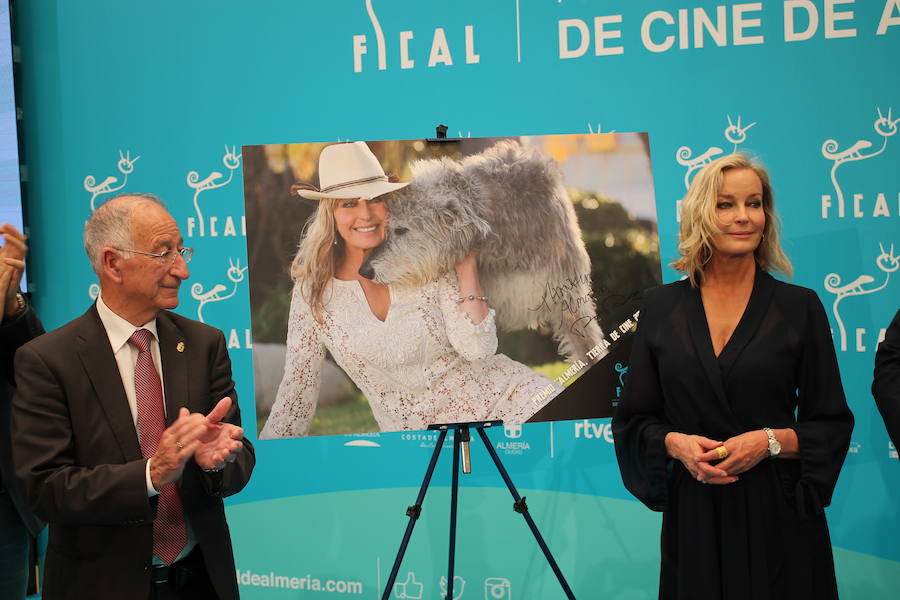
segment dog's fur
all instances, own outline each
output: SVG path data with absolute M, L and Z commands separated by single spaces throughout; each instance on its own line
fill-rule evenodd
M 450 272 L 472 250 L 478 250 L 479 279 L 491 306 L 495 308 L 499 327 L 508 330 L 549 326 L 564 355 L 576 360 L 602 339 L 590 283 L 591 266 L 572 205 L 555 162 L 539 152 L 505 140 L 482 152 L 457 161 L 446 158 L 413 163 L 411 185 L 387 196 L 389 212 L 386 241 L 372 252 L 359 272 L 376 281 L 397 286 L 419 286 Z

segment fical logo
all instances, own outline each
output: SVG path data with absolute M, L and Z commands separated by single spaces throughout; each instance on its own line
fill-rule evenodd
M 686 168 L 684 176 L 685 191 L 689 189 L 694 174 L 707 165 L 724 152 L 722 148 L 715 146 L 710 146 L 701 154 L 694 156 L 693 150 L 686 145 L 678 148 L 676 152 L 676 159 L 678 163 Z M 758 123 L 754 122 L 747 125 L 742 125 L 742 116 L 738 114 L 735 121 L 730 115 L 726 115 L 727 125 L 723 132 L 726 141 L 732 144 L 732 152 L 737 152 L 739 146 L 747 141 L 747 131 Z M 680 223 L 681 217 L 681 199 L 676 202 L 676 218 Z
M 97 208 L 96 203 L 97 198 L 102 195 L 106 195 L 123 189 L 127 183 L 128 177 L 134 170 L 134 164 L 141 156 L 137 156 L 132 159 L 128 150 L 124 153 L 120 149 L 117 165 L 117 169 L 123 176 L 123 180 L 118 184 L 118 176 L 108 176 L 99 184 L 93 175 L 87 175 L 84 180 L 83 185 L 85 190 L 91 194 L 90 204 L 92 214 Z
M 247 267 L 240 268 L 240 260 L 235 261 L 229 260 L 229 267 L 226 272 L 226 276 L 232 283 L 232 289 L 227 293 L 222 293 L 227 290 L 227 286 L 221 283 L 215 284 L 209 291 L 204 291 L 204 287 L 202 283 L 194 283 L 191 287 L 191 294 L 194 299 L 198 301 L 197 316 L 198 320 L 205 323 L 202 312 L 205 305 L 209 303 L 224 301 L 232 297 L 236 294 L 239 283 L 244 280 Z
M 201 322 L 206 322 L 203 315 L 203 309 L 208 304 L 227 300 L 235 295 L 239 285 L 245 278 L 248 267 L 240 267 L 240 260 L 229 259 L 229 267 L 224 274 L 231 283 L 231 290 L 225 283 L 216 283 L 208 290 L 204 290 L 205 286 L 200 282 L 192 283 L 190 291 L 193 298 L 198 301 L 197 312 L 197 319 Z M 228 349 L 247 348 L 252 348 L 252 338 L 250 329 L 243 329 L 243 345 L 237 330 L 232 328 L 227 332 L 227 345 Z
M 617 406 L 619 400 L 620 400 L 622 391 L 624 387 L 624 382 L 623 378 L 628 371 L 628 366 L 617 362 L 614 366 L 614 368 L 619 375 L 618 376 L 619 384 L 616 388 L 616 397 L 615 402 Z
M 873 149 L 873 142 L 865 139 L 860 139 L 844 150 L 839 150 L 839 143 L 833 139 L 828 139 L 823 143 L 821 151 L 824 158 L 832 161 L 830 178 L 836 195 L 825 194 L 821 195 L 821 219 L 829 219 L 835 199 L 837 203 L 837 216 L 842 219 L 846 214 L 845 194 L 838 180 L 837 173 L 839 167 L 846 163 L 863 161 L 879 156 L 887 149 L 888 139 L 897 133 L 900 119 L 893 119 L 892 111 L 889 107 L 886 117 L 880 108 L 876 108 L 877 114 L 873 127 L 877 135 L 881 137 L 880 148 Z M 871 217 L 890 216 L 890 211 L 885 194 L 879 193 L 875 199 L 871 212 Z M 860 218 L 868 215 L 862 203 L 865 194 L 853 193 L 853 217 Z M 900 212 L 900 194 L 898 194 L 898 212 Z
M 875 278 L 867 274 L 861 274 L 849 283 L 843 285 L 841 276 L 836 273 L 829 273 L 824 280 L 824 286 L 827 291 L 836 295 L 832 307 L 832 311 L 839 330 L 840 340 L 840 350 L 847 351 L 847 331 L 839 310 L 840 302 L 847 297 L 865 295 L 879 292 L 888 286 L 891 273 L 897 271 L 900 266 L 900 256 L 893 254 L 894 250 L 893 244 L 886 252 L 883 244 L 878 244 L 881 252 L 875 259 L 876 266 L 884 273 L 883 280 L 880 284 L 875 284 Z M 867 349 L 862 340 L 867 330 L 861 328 L 856 328 L 856 352 L 863 352 Z
M 204 216 L 200 204 L 200 197 L 202 193 L 227 186 L 233 179 L 234 173 L 241 165 L 242 154 L 236 153 L 236 145 L 230 148 L 226 145 L 222 162 L 228 171 L 227 177 L 218 171 L 212 171 L 205 177 L 201 179 L 199 172 L 192 170 L 187 173 L 186 182 L 189 188 L 193 189 L 193 201 L 196 217 L 189 217 L 187 221 L 187 237 L 192 237 L 197 233 L 201 238 L 207 235 L 215 237 L 221 234 L 217 226 L 219 218 L 211 216 L 208 221 Z M 237 236 L 237 230 L 234 219 L 227 215 L 221 235 L 225 236 Z M 245 219 L 242 215 L 240 219 L 241 235 L 246 235 Z
M 452 52 L 444 27 L 435 27 L 430 37 L 430 42 L 420 42 L 415 37 L 415 32 L 410 30 L 398 31 L 396 51 L 391 52 L 392 57 L 396 56 L 399 69 L 413 69 L 427 57 L 427 67 L 452 66 L 459 61 L 460 55 L 459 49 Z M 365 8 L 371 24 L 375 40 L 375 53 L 377 57 L 377 69 L 381 71 L 388 69 L 388 50 L 384 31 L 374 9 L 373 0 L 365 0 Z M 353 70 L 358 73 L 364 70 L 364 56 L 369 53 L 369 37 L 363 33 L 352 37 Z M 476 64 L 480 62 L 480 56 L 475 50 L 474 25 L 464 25 L 465 49 L 464 59 L 466 64 Z

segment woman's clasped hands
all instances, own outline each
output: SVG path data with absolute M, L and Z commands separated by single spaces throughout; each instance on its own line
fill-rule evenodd
M 702 483 L 723 485 L 733 483 L 739 479 L 738 475 L 752 468 L 768 456 L 768 438 L 763 430 L 754 430 L 735 436 L 724 441 L 717 441 L 703 436 L 671 432 L 666 435 L 665 444 L 668 455 L 680 461 L 696 480 Z

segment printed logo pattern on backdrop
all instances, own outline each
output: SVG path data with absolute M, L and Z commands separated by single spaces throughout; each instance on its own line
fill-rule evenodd
M 900 215 L 900 193 L 896 194 L 898 204 L 894 205 L 889 200 L 890 194 L 882 189 L 870 187 L 873 180 L 871 166 L 881 171 L 890 166 L 891 157 L 896 155 L 896 144 L 888 140 L 897 134 L 900 118 L 894 118 L 893 108 L 889 106 L 886 111 L 877 105 L 874 120 L 870 122 L 876 138 L 869 135 L 856 135 L 856 141 L 843 149 L 834 137 L 826 138 L 821 146 L 821 156 L 832 163 L 828 172 L 831 191 L 820 195 L 822 221 L 847 218 L 880 220 Z M 837 326 L 835 342 L 839 351 L 861 353 L 875 351 L 875 345 L 883 338 L 885 323 L 878 323 L 877 335 L 868 333 L 867 326 L 858 321 L 867 313 L 860 311 L 867 305 L 857 302 L 842 303 L 847 297 L 868 296 L 893 289 L 890 275 L 900 269 L 900 253 L 895 253 L 896 241 L 883 237 L 874 239 L 861 239 L 861 261 L 855 276 L 835 271 L 828 272 L 822 281 L 824 291 L 834 296 L 831 306 L 831 313 Z M 855 163 L 866 168 L 838 168 L 847 163 Z
M 682 145 L 676 152 L 676 159 L 678 163 L 686 168 L 684 175 L 685 192 L 689 189 L 694 174 L 725 152 L 719 146 L 709 146 L 702 154 L 694 156 L 693 151 L 688 145 Z M 740 144 L 746 143 L 747 137 L 747 131 L 758 123 L 753 122 L 743 127 L 741 114 L 737 116 L 736 122 L 732 122 L 732 117 L 727 115 L 727 125 L 723 132 L 725 140 L 732 144 L 732 152 L 737 152 Z M 676 204 L 676 218 L 680 223 L 681 217 L 681 209 L 682 199 L 677 199 Z
M 406 578 L 403 582 L 396 582 L 393 589 L 394 597 L 400 600 L 420 600 L 423 598 L 424 584 L 416 580 L 415 573 L 411 571 L 408 571 Z
M 226 272 L 227 277 L 232 283 L 232 288 L 228 293 L 222 294 L 228 289 L 226 285 L 221 283 L 216 284 L 210 289 L 204 292 L 204 284 L 197 282 L 191 285 L 191 296 L 198 301 L 197 314 L 197 319 L 202 322 L 205 322 L 202 314 L 203 308 L 207 303 L 220 302 L 228 299 L 232 297 L 236 294 L 239 283 L 245 279 L 245 273 L 249 267 L 240 268 L 240 259 L 233 260 L 229 258 L 229 267 Z
M 453 578 L 453 593 L 452 600 L 460 600 L 463 596 L 466 580 L 460 576 L 456 575 Z M 441 592 L 441 597 L 449 600 L 447 597 L 447 579 L 445 576 L 441 576 L 439 583 Z
M 438 65 L 450 66 L 454 64 L 453 54 L 447 39 L 445 29 L 441 27 L 436 27 L 433 32 L 428 56 L 427 67 L 434 67 Z M 377 69 L 383 71 L 387 69 L 387 48 L 384 32 L 374 9 L 372 0 L 365 0 L 366 12 L 372 26 L 375 39 L 377 58 Z M 400 31 L 398 36 L 399 54 L 399 68 L 404 69 L 415 69 L 416 60 L 415 55 L 410 52 L 414 35 L 412 31 Z M 353 35 L 352 43 L 353 53 L 353 71 L 358 73 L 363 71 L 363 56 L 368 53 L 368 39 L 365 34 Z M 465 64 L 476 64 L 480 62 L 480 55 L 475 51 L 474 32 L 474 26 L 468 24 L 464 27 L 465 41 Z
M 117 186 L 118 177 L 112 175 L 105 178 L 101 183 L 97 184 L 96 179 L 93 175 L 88 175 L 84 178 L 83 185 L 85 190 L 91 194 L 90 203 L 90 209 L 92 214 L 97 208 L 96 201 L 98 197 L 105 195 L 111 194 L 124 189 L 128 181 L 128 177 L 134 170 L 134 164 L 141 156 L 130 157 L 130 151 L 123 152 L 119 150 L 119 159 L 116 166 L 119 172 L 124 176 L 122 181 Z M 100 286 L 96 283 L 91 283 L 88 287 L 88 296 L 92 301 L 98 299 L 100 292 Z
M 230 148 L 226 145 L 222 162 L 228 171 L 227 178 L 220 171 L 212 171 L 202 180 L 199 173 L 194 170 L 188 171 L 186 179 L 187 185 L 194 190 L 193 197 L 193 205 L 195 210 L 196 218 L 188 218 L 187 237 L 193 237 L 195 224 L 198 229 L 198 235 L 202 237 L 206 236 L 206 222 L 200 207 L 200 193 L 221 188 L 231 183 L 235 172 L 241 165 L 241 154 L 237 154 L 235 145 Z M 229 215 L 225 223 L 224 236 L 234 236 L 238 234 L 233 220 Z M 217 217 L 210 217 L 209 236 L 216 237 L 219 233 L 216 227 Z
M 224 215 L 211 209 L 204 212 L 202 207 L 212 190 L 220 190 L 233 183 L 235 174 L 242 166 L 242 155 L 237 152 L 237 147 L 225 144 L 221 161 L 227 171 L 227 176 L 218 170 L 212 170 L 203 178 L 198 170 L 189 170 L 186 176 L 186 185 L 192 192 L 191 198 L 194 215 L 187 217 L 181 233 L 187 238 L 215 238 L 246 237 L 245 216 Z M 190 289 L 191 297 L 197 301 L 196 316 L 202 322 L 207 322 L 208 317 L 204 316 L 204 308 L 210 304 L 231 301 L 237 293 L 240 285 L 247 277 L 248 265 L 241 266 L 241 259 L 228 257 L 229 265 L 225 272 L 226 281 L 218 280 L 209 287 L 203 282 L 192 282 Z M 230 321 L 225 323 L 212 323 L 224 331 L 228 350 L 252 348 L 252 338 L 250 329 Z M 222 204 L 226 196 L 214 196 Z M 227 196 L 230 205 L 234 191 Z M 235 315 L 229 311 L 229 316 Z
M 596 132 L 591 123 L 588 123 L 588 133 L 592 134 L 597 133 L 595 134 L 606 133 L 615 133 L 615 130 L 605 131 L 602 130 L 602 124 L 598 122 L 597 125 Z
M 421 600 L 425 597 L 425 584 L 417 579 L 414 571 L 407 571 L 405 579 L 394 584 L 393 591 L 393 597 L 397 600 Z M 512 600 L 512 585 L 510 580 L 504 577 L 488 577 L 483 580 L 484 600 Z M 463 598 L 466 581 L 463 577 L 454 576 L 454 591 L 453 596 L 454 600 L 458 600 Z M 446 577 L 442 576 L 439 581 L 440 597 L 446 599 Z
M 124 176 L 122 181 L 119 185 L 115 185 L 118 181 L 118 177 L 110 175 L 98 184 L 95 177 L 91 175 L 86 176 L 83 183 L 85 190 L 91 194 L 90 203 L 91 214 L 95 211 L 97 207 L 95 202 L 99 196 L 113 193 L 123 189 L 127 185 L 128 177 L 134 170 L 134 164 L 141 156 L 137 156 L 132 159 L 130 156 L 130 150 L 123 153 L 120 149 L 119 154 L 120 158 L 117 164 L 118 171 Z
M 830 173 L 838 204 L 838 217 L 845 217 L 845 199 L 842 189 L 837 180 L 837 168 L 845 163 L 866 160 L 880 155 L 886 150 L 889 138 L 897 133 L 900 119 L 892 120 L 892 109 L 889 109 L 886 118 L 882 113 L 881 109 L 877 108 L 878 117 L 874 122 L 873 126 L 876 132 L 882 139 L 881 148 L 870 152 L 865 152 L 873 147 L 873 143 L 869 140 L 861 139 L 848 148 L 838 151 L 839 145 L 835 139 L 827 139 L 822 146 L 822 156 L 834 162 Z M 878 216 L 890 214 L 884 199 L 881 195 L 881 203 L 876 205 L 872 215 Z M 822 194 L 822 219 L 827 218 L 828 210 L 831 206 L 831 196 Z M 854 198 L 854 216 L 858 217 L 862 216 L 859 205 L 862 196 L 858 193 Z
M 836 296 L 832 305 L 832 310 L 835 320 L 838 324 L 840 337 L 840 350 L 847 351 L 847 331 L 839 311 L 839 304 L 845 297 L 864 295 L 875 293 L 885 289 L 888 285 L 890 280 L 890 274 L 900 268 L 900 256 L 894 254 L 894 248 L 893 243 L 886 252 L 883 244 L 879 244 L 881 252 L 875 259 L 875 264 L 884 274 L 884 281 L 875 287 L 865 287 L 876 280 L 871 276 L 864 273 L 849 283 L 841 285 L 841 277 L 836 273 L 830 273 L 825 277 L 824 284 L 825 289 Z M 860 335 L 865 331 L 860 329 L 857 333 L 856 345 L 857 351 L 866 351 Z M 883 333 L 879 339 L 883 338 Z
M 628 366 L 617 362 L 614 367 L 616 371 L 619 375 L 618 379 L 620 384 L 616 388 L 616 398 L 613 403 L 614 406 L 618 406 L 618 403 L 621 397 L 621 394 L 624 387 L 624 377 L 628 370 Z
M 187 237 L 191 237 L 196 226 L 199 236 L 222 237 L 234 237 L 245 234 L 244 218 L 240 217 L 240 234 L 233 216 L 226 216 L 222 227 L 218 228 L 219 216 L 208 216 L 209 230 L 200 207 L 200 193 L 224 187 L 233 181 L 235 171 L 241 167 L 241 155 L 236 152 L 236 147 L 226 147 L 221 161 L 228 171 L 227 177 L 215 170 L 201 180 L 199 173 L 192 169 L 186 176 L 187 186 L 193 190 L 193 205 L 196 216 L 187 218 Z M 234 259 L 229 258 L 229 266 L 225 273 L 232 286 L 229 292 L 226 284 L 216 283 L 207 291 L 203 283 L 196 282 L 191 285 L 190 291 L 192 298 L 198 302 L 196 313 L 198 321 L 205 322 L 203 311 L 205 305 L 230 299 L 237 293 L 239 283 L 245 279 L 248 266 L 240 266 L 240 258 Z M 118 170 L 123 176 L 121 182 L 117 176 L 109 176 L 99 183 L 94 175 L 87 175 L 83 180 L 84 189 L 91 194 L 90 207 L 92 214 L 98 207 L 98 198 L 125 190 L 130 175 L 134 172 L 136 163 L 141 156 L 131 157 L 131 152 L 119 150 Z M 222 327 L 226 334 L 229 349 L 252 348 L 250 330 L 246 328 L 239 334 L 237 328 Z M 93 301 L 100 295 L 100 285 L 95 282 L 88 285 L 88 297 Z

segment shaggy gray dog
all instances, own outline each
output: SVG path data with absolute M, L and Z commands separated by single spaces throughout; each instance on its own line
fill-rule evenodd
M 410 185 L 387 196 L 389 215 L 386 241 L 371 253 L 359 272 L 365 277 L 393 286 L 419 286 L 450 272 L 472 250 L 478 250 L 479 279 L 491 306 L 496 310 L 498 327 L 508 330 L 548 326 L 560 345 L 560 354 L 579 360 L 603 338 L 591 289 L 591 262 L 583 243 L 577 218 L 555 162 L 539 152 L 505 140 L 482 152 L 457 161 L 448 158 L 418 161 L 411 166 L 413 175 Z M 591 356 L 591 363 L 604 353 Z

